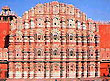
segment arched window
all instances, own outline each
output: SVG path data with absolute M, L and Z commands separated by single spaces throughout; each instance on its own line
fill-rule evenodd
M 60 22 L 58 17 L 54 17 L 56 18 L 53 18 L 53 27 L 55 27 L 59 26 L 59 22 Z
M 41 5 L 38 5 L 38 13 L 43 14 L 44 13 L 43 4 L 39 4 Z
M 43 39 L 41 34 L 34 34 L 34 39 L 37 40 L 42 40 Z
M 54 5 L 53 8 L 53 14 L 58 14 L 59 12 L 59 5 Z
M 53 55 L 57 55 L 57 50 L 54 50 L 53 53 Z
M 50 22 L 50 18 L 48 17 L 45 18 L 45 23 L 48 22 Z
M 37 40 L 37 34 L 34 34 L 34 39 Z
M 70 40 L 73 40 L 73 35 L 70 35 Z
M 19 56 L 19 54 L 16 54 L 16 56 Z
M 70 54 L 70 56 L 73 56 L 73 51 L 71 49 Z
M 38 64 L 38 71 L 42 71 L 42 65 L 40 64 Z
M 98 48 L 97 50 L 96 48 L 95 52 L 98 56 L 99 53 Z
M 33 49 L 35 56 L 37 56 L 37 48 L 35 48 Z M 30 50 L 31 50 L 31 49 L 30 48 Z
M 38 27 L 42 27 L 43 26 L 43 22 L 44 22 L 42 18 L 36 19 L 37 21 L 37 25 Z
M 71 66 L 70 64 L 71 71 L 73 71 L 75 66 L 74 65 L 73 63 Z
M 80 21 L 77 21 L 77 28 L 80 29 L 81 29 L 81 25 Z
M 37 53 L 38 53 L 38 56 L 41 56 L 41 51 L 39 49 Z
M 54 40 L 57 40 L 57 35 L 54 35 Z
M 73 19 L 68 19 L 68 25 L 69 27 L 73 27 L 75 24 Z
M 38 40 L 41 40 L 41 35 L 38 35 Z

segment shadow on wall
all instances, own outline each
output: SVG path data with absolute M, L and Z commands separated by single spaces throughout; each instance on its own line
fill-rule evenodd
M 4 48 L 8 48 L 9 46 L 9 35 L 7 35 L 4 40 L 5 40 L 5 43 Z

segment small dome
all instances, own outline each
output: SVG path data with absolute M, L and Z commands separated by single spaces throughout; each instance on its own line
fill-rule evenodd
M 2 10 L 6 9 L 9 10 L 11 9 L 7 6 L 4 6 L 3 5 Z

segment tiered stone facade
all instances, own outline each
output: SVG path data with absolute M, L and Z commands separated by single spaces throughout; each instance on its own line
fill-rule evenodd
M 38 4 L 34 7 L 24 13 L 22 18 L 13 19 L 11 22 L 10 30 L 9 47 L 9 59 L 8 57 L 9 65 L 9 78 L 15 79 L 22 78 L 28 78 L 32 79 L 32 78 L 36 79 L 47 78 L 83 78 L 98 77 L 100 76 L 100 72 L 99 45 L 99 31 L 98 24 L 92 20 L 87 18 L 87 16 L 82 12 L 78 9 L 73 6 L 74 5 L 69 5 L 62 3 L 61 3 L 54 1 L 54 2 L 42 4 Z

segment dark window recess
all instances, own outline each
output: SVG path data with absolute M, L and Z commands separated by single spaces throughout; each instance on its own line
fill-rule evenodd
M 3 17 L 3 19 L 4 21 L 8 21 L 8 17 Z
M 53 24 L 56 25 L 56 23 Z
M 41 38 L 41 36 L 38 36 L 38 40 L 42 39 Z
M 7 35 L 4 40 L 5 40 L 5 43 L 4 48 L 8 48 L 9 46 L 9 35 Z
M 9 76 L 7 71 L 5 71 L 5 78 L 7 78 Z M 4 79 L 4 81 L 5 81 L 5 80 Z
M 38 54 L 38 56 L 41 56 L 41 51 L 39 49 Z
M 19 38 L 16 39 L 19 40 Z
M 73 40 L 73 36 L 70 36 L 70 40 Z
M 90 55 L 93 56 L 93 54 Z
M 69 25 L 72 26 L 72 24 Z
M 76 45 L 78 45 L 78 41 L 76 41 Z
M 73 56 L 73 51 L 71 49 L 70 54 L 70 56 Z
M 40 40 L 40 37 L 38 37 L 38 40 Z
M 57 79 L 54 80 L 57 81 Z
M 19 54 L 16 55 L 19 56 Z
M 70 70 L 73 71 L 73 69 Z
M 13 19 L 13 17 L 10 17 L 10 21 L 14 20 Z
M 39 25 L 41 25 L 40 22 Z
M 57 35 L 54 35 L 54 40 L 57 40 Z
M 53 54 L 56 55 L 57 55 L 57 50 L 54 50 Z
M 40 56 L 40 54 L 37 55 Z

